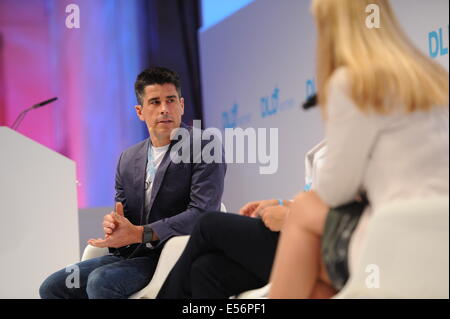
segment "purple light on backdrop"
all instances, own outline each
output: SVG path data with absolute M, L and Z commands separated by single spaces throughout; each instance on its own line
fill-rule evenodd
M 74 160 L 77 166 L 78 192 L 79 207 L 109 206 L 113 205 L 115 167 L 120 152 L 127 147 L 147 137 L 144 125 L 136 118 L 133 107 L 136 103 L 133 88 L 135 77 L 145 67 L 143 48 L 147 31 L 140 25 L 143 0 L 94 1 L 84 0 L 71 1 L 67 0 L 1 0 L 0 8 L 0 125 L 11 125 L 15 118 L 22 109 L 54 96 L 58 96 L 58 101 L 27 115 L 19 128 L 19 132 L 48 147 Z M 70 28 L 66 27 L 66 7 L 73 2 L 80 8 L 80 28 Z

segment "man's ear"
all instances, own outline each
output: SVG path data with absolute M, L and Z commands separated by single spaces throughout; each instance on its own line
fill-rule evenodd
M 134 107 L 136 111 L 136 113 L 138 117 L 141 121 L 145 121 L 145 120 L 143 116 L 143 107 L 140 105 L 135 105 Z
M 181 110 L 182 108 L 181 115 L 185 114 L 184 113 L 184 99 L 182 96 L 180 99 Z

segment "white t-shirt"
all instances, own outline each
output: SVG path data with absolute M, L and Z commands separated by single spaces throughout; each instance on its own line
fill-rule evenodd
M 168 149 L 170 144 L 160 147 L 155 147 L 150 145 L 148 154 L 148 158 L 146 170 L 145 189 L 145 211 L 148 212 L 150 203 L 151 193 L 153 185 L 153 181 L 157 170 L 162 161 L 163 158 Z

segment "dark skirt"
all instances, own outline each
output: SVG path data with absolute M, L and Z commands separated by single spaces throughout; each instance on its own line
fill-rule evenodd
M 354 231 L 365 208 L 368 204 L 367 199 L 361 201 L 357 201 L 334 208 L 330 209 L 325 222 L 324 232 L 322 237 L 321 250 L 323 260 L 328 274 L 334 288 L 338 291 L 343 288 L 349 277 L 348 256 L 350 240 Z

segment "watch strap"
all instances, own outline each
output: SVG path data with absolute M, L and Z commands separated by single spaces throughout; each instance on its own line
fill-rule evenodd
M 153 229 L 148 225 L 144 225 L 143 228 L 144 229 L 142 238 L 142 242 L 145 243 L 150 243 L 152 241 L 153 237 Z

